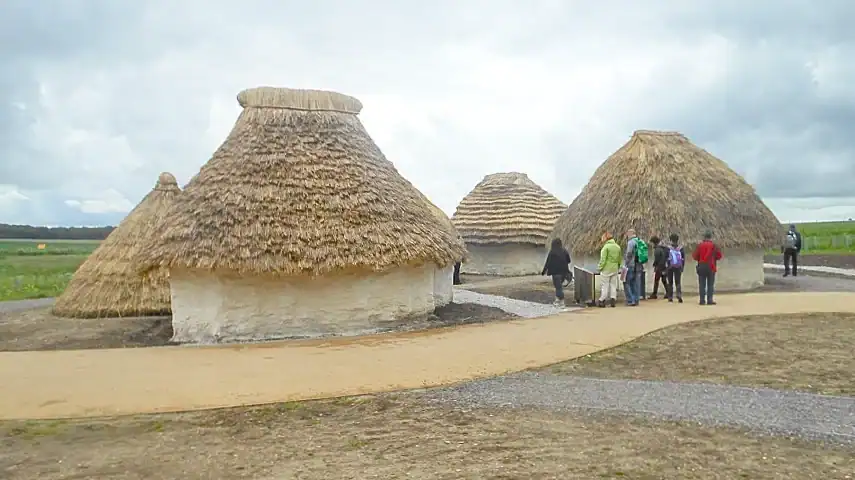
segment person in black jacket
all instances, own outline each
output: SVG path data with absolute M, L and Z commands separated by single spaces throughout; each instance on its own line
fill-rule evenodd
M 662 282 L 663 288 L 667 291 L 668 290 L 667 285 L 668 277 L 666 276 L 666 272 L 668 256 L 668 248 L 660 243 L 660 238 L 657 236 L 652 236 L 650 240 L 651 245 L 653 246 L 654 254 L 653 264 L 654 274 L 654 280 L 653 291 L 649 298 L 652 299 L 657 299 L 660 281 Z
M 781 250 L 783 257 L 785 270 L 783 276 L 786 277 L 790 274 L 790 264 L 792 261 L 792 275 L 797 277 L 798 258 L 802 245 L 802 236 L 797 230 L 795 225 L 791 224 L 784 240 Z
M 569 252 L 564 248 L 560 239 L 552 239 L 551 248 L 548 254 L 542 271 L 542 275 L 549 275 L 552 277 L 556 298 L 553 304 L 557 307 L 564 307 L 565 305 L 563 286 L 564 279 L 570 275 L 569 266 L 571 262 L 571 258 Z

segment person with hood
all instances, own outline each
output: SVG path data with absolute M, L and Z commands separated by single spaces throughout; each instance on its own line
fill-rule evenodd
M 621 248 L 614 239 L 611 233 L 607 232 L 601 238 L 604 244 L 601 250 L 598 271 L 600 276 L 601 288 L 601 293 L 598 304 L 599 307 L 605 308 L 607 300 L 610 307 L 615 307 L 619 280 L 619 273 L 621 265 Z
M 555 300 L 553 304 L 557 307 L 562 307 L 566 306 L 564 298 L 563 283 L 566 277 L 570 275 L 569 267 L 571 263 L 571 258 L 569 252 L 564 248 L 560 239 L 556 238 L 551 241 L 551 247 L 546 259 L 541 275 L 551 275 L 555 292 Z
M 669 302 L 673 302 L 675 293 L 679 303 L 683 303 L 682 292 L 682 276 L 684 269 L 686 257 L 684 247 L 679 244 L 679 237 L 676 233 L 672 233 L 669 238 L 670 244 L 667 250 L 665 280 L 666 297 Z
M 797 231 L 795 225 L 791 224 L 782 244 L 781 251 L 783 255 L 784 267 L 784 272 L 783 276 L 786 277 L 790 274 L 790 263 L 792 260 L 792 275 L 797 276 L 798 255 L 799 255 L 802 245 L 802 238 L 800 232 Z
M 624 284 L 626 300 L 628 306 L 638 306 L 640 298 L 640 272 L 636 249 L 638 243 L 638 239 L 634 229 L 628 229 L 626 233 L 627 240 L 627 247 L 624 253 L 624 264 L 623 266 L 626 270 L 626 276 Z
M 715 277 L 717 270 L 716 262 L 722 258 L 722 253 L 712 240 L 712 231 L 706 231 L 703 236 L 703 240 L 696 248 L 693 253 L 693 259 L 697 262 L 696 271 L 698 276 L 700 300 L 700 305 L 713 305 L 717 304 L 713 301 Z
M 651 299 L 657 299 L 660 280 L 662 283 L 667 293 L 667 280 L 666 271 L 668 255 L 668 248 L 664 245 L 660 244 L 660 240 L 658 236 L 652 236 L 649 243 L 653 246 L 654 254 L 653 264 L 654 274 L 654 282 L 652 294 L 648 297 Z

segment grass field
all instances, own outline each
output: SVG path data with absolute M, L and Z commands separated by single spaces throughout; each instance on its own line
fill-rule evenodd
M 855 221 L 841 221 L 837 222 L 817 222 L 797 223 L 796 225 L 803 238 L 803 255 L 855 254 Z M 781 251 L 777 248 L 772 248 L 768 253 L 775 254 Z M 847 246 L 847 236 L 849 237 Z
M 65 288 L 74 272 L 98 245 L 98 241 L 53 240 L 47 241 L 20 240 L 0 240 L 0 301 L 53 297 L 61 293 Z M 45 245 L 43 249 L 38 248 L 39 243 Z

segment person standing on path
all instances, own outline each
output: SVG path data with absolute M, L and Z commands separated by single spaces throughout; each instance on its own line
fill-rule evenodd
M 564 248 L 560 239 L 556 238 L 551 241 L 551 247 L 546 259 L 541 275 L 551 275 L 555 291 L 555 300 L 552 304 L 557 307 L 566 307 L 563 289 L 563 282 L 570 272 L 569 267 L 571 260 L 569 252 Z
M 624 284 L 625 289 L 626 301 L 628 306 L 638 306 L 639 302 L 640 286 L 640 280 L 637 253 L 637 249 L 639 240 L 634 229 L 630 229 L 625 233 L 628 240 L 626 250 L 624 254 L 624 267 L 626 270 L 626 276 Z
M 649 243 L 653 246 L 654 254 L 653 264 L 654 274 L 654 281 L 652 294 L 649 297 L 649 299 L 657 299 L 660 281 L 661 281 L 666 292 L 668 292 L 666 271 L 668 255 L 668 248 L 664 245 L 660 244 L 660 240 L 658 236 L 652 236 Z
M 684 269 L 686 257 L 684 247 L 679 244 L 679 236 L 676 234 L 671 234 L 669 238 L 670 242 L 667 253 L 666 266 L 666 278 L 665 282 L 666 296 L 669 302 L 673 302 L 675 293 L 679 303 L 683 303 L 682 292 L 682 276 Z
M 700 300 L 700 305 L 716 305 L 713 299 L 714 293 L 715 276 L 717 271 L 716 263 L 722 258 L 722 253 L 712 240 L 712 231 L 706 231 L 703 236 L 703 240 L 696 248 L 693 253 L 693 259 L 697 261 L 696 271 L 698 276 Z
M 800 232 L 797 231 L 795 225 L 791 224 L 787 233 L 784 238 L 781 250 L 783 255 L 784 267 L 784 272 L 783 276 L 786 277 L 790 274 L 790 263 L 792 260 L 792 275 L 797 276 L 798 255 L 799 255 L 802 245 L 802 238 Z
M 601 250 L 598 271 L 600 276 L 601 288 L 601 294 L 599 299 L 598 306 L 602 308 L 606 306 L 607 300 L 610 307 L 616 307 L 616 302 L 619 276 L 619 272 L 621 265 L 621 248 L 614 239 L 611 233 L 607 232 L 601 238 L 604 244 Z

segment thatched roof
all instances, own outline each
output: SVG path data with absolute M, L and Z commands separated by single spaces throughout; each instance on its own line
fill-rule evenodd
M 76 271 L 63 293 L 57 298 L 53 311 L 54 315 L 83 318 L 118 317 L 153 315 L 165 315 L 170 313 L 170 288 L 166 272 L 156 272 L 144 277 L 138 276 L 135 258 L 144 246 L 144 242 L 155 226 L 163 221 L 167 210 L 181 192 L 173 175 L 165 172 L 160 174 L 156 185 L 95 250 Z
M 432 263 L 445 267 L 463 255 L 463 245 L 442 223 L 422 194 L 403 178 L 375 144 L 357 116 L 363 106 L 357 99 L 334 92 L 263 87 L 242 91 L 237 98 L 243 109 L 228 137 L 185 188 L 181 201 L 170 210 L 170 221 L 154 231 L 149 250 L 141 257 L 142 271 L 158 268 L 189 268 L 253 275 L 319 275 L 331 272 L 382 271 L 398 266 Z
M 495 244 L 518 243 L 543 244 L 553 227 L 555 220 L 566 210 L 566 205 L 532 181 L 524 173 L 510 172 L 487 175 L 462 199 L 451 219 L 466 244 Z
M 631 227 L 644 239 L 656 234 L 664 238 L 675 232 L 689 245 L 700 240 L 705 230 L 711 230 L 718 245 L 731 248 L 769 248 L 780 242 L 781 224 L 750 185 L 724 162 L 694 144 L 682 134 L 674 132 L 636 131 L 628 142 L 608 158 L 595 172 L 589 182 L 556 223 L 550 239 L 557 235 L 575 254 L 596 254 L 602 246 L 601 237 L 606 230 L 618 237 Z

